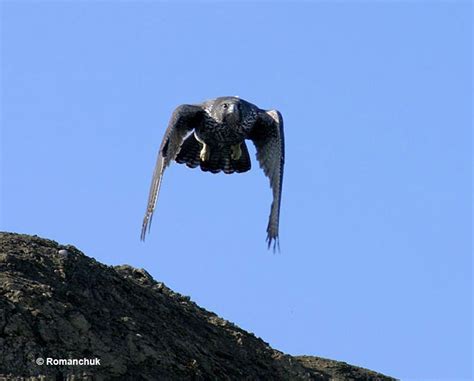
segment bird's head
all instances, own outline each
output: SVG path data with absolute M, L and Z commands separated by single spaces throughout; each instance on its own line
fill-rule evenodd
M 213 107 L 213 111 L 215 118 L 221 122 L 240 123 L 242 116 L 242 103 L 239 97 L 222 97 L 216 99 Z

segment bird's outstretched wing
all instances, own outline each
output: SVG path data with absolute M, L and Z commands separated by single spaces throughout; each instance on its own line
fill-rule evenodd
M 273 251 L 279 244 L 278 238 L 279 232 L 279 221 L 284 165 L 284 139 L 283 120 L 281 114 L 276 110 L 271 110 L 267 111 L 261 110 L 249 136 L 256 146 L 258 161 L 265 174 L 269 178 L 271 188 L 273 192 L 273 200 L 267 228 L 267 240 L 269 249 L 273 242 Z
M 148 201 L 146 210 L 142 225 L 141 240 L 145 239 L 146 231 L 150 229 L 152 218 L 159 192 L 164 171 L 171 161 L 175 159 L 185 136 L 193 129 L 197 127 L 203 120 L 204 109 L 198 105 L 181 105 L 176 108 L 173 113 L 170 120 L 159 150 L 150 188 Z

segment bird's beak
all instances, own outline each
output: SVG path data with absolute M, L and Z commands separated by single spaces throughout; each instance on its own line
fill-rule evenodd
M 232 120 L 236 122 L 240 121 L 240 110 L 237 104 L 230 104 L 228 110 L 228 117 Z

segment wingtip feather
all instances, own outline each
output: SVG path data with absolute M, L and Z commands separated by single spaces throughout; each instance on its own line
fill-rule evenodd
M 267 237 L 266 242 L 267 240 L 267 248 L 269 251 L 272 247 L 273 253 L 275 253 L 278 251 L 279 254 L 281 252 L 280 247 L 279 241 L 279 237 L 277 235 L 275 236 L 268 234 Z

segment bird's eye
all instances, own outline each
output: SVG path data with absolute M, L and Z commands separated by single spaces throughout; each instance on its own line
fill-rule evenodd
M 223 103 L 222 106 L 225 110 L 226 109 L 228 108 L 228 104 L 227 103 Z

